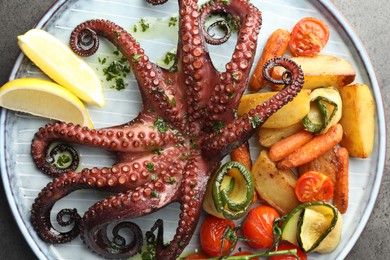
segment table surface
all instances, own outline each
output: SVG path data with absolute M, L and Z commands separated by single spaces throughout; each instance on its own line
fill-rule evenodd
M 384 0 L 369 1 L 365 0 L 354 0 L 353 2 L 341 0 L 331 0 L 349 22 L 365 46 L 375 69 L 379 83 L 381 87 L 386 111 L 389 111 L 390 97 L 390 81 L 385 78 L 388 73 L 387 60 L 390 56 L 387 48 L 390 37 L 390 24 L 388 18 L 388 11 L 390 7 L 390 1 Z M 2 26 L 0 28 L 0 48 L 2 56 L 0 60 L 0 86 L 6 82 L 15 58 L 19 52 L 16 42 L 16 36 L 23 33 L 32 28 L 54 1 L 50 0 L 31 1 L 23 0 L 15 0 L 11 1 L 0 1 L 0 17 Z M 346 259 L 384 259 L 390 256 L 390 226 L 389 209 L 390 177 L 386 174 L 389 170 L 389 155 L 386 159 L 387 165 L 385 169 L 380 192 L 374 209 L 368 223 L 359 239 Z M 8 205 L 2 183 L 0 189 L 0 243 L 2 248 L 0 252 L 0 259 L 35 259 L 34 255 L 18 229 Z M 389 122 L 389 113 L 385 119 Z M 389 141 L 386 146 L 389 147 Z

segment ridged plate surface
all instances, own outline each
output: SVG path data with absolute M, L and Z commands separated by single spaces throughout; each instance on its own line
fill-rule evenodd
M 338 56 L 349 60 L 357 71 L 356 81 L 370 85 L 376 101 L 376 130 L 375 147 L 370 159 L 351 159 L 350 168 L 350 203 L 348 211 L 343 217 L 342 241 L 336 250 L 330 254 L 324 255 L 310 254 L 309 259 L 344 259 L 358 238 L 368 219 L 377 196 L 383 171 L 385 151 L 385 133 L 383 105 L 379 87 L 370 62 L 361 43 L 343 18 L 328 1 L 290 0 L 250 0 L 263 12 L 263 24 L 260 34 L 257 55 L 261 52 L 267 38 L 277 28 L 291 29 L 297 21 L 306 16 L 313 16 L 324 20 L 330 28 L 330 41 L 322 53 Z M 42 188 L 51 180 L 35 168 L 30 155 L 30 145 L 34 134 L 39 128 L 49 121 L 24 114 L 3 110 L 1 112 L 1 171 L 8 199 L 16 219 L 26 239 L 38 257 L 44 259 L 94 259 L 99 258 L 83 246 L 79 238 L 67 244 L 52 245 L 42 242 L 33 230 L 29 221 L 30 209 L 34 199 Z M 134 24 L 142 18 L 149 17 L 152 21 L 166 23 L 171 16 L 177 16 L 178 6 L 176 0 L 169 0 L 165 5 L 157 7 L 150 6 L 142 0 L 74 0 L 66 1 L 62 0 L 55 3 L 36 27 L 45 29 L 67 43 L 72 29 L 85 20 L 98 18 L 111 20 L 132 32 Z M 138 113 L 140 106 L 140 95 L 132 74 L 128 78 L 129 86 L 122 92 L 110 88 L 110 84 L 104 81 L 104 93 L 108 104 L 103 108 L 87 107 L 96 128 L 119 124 L 129 121 Z M 166 52 L 176 48 L 175 31 L 170 30 L 167 37 L 161 34 L 139 34 L 141 45 L 153 61 L 160 61 Z M 53 213 L 65 207 L 75 207 L 81 212 L 100 199 L 104 198 L 108 194 L 86 190 L 75 192 L 62 200 L 55 205 Z M 179 211 L 177 205 L 172 205 L 152 215 L 136 220 L 145 230 L 149 229 L 157 218 L 163 218 L 165 222 L 165 234 L 167 239 L 171 238 L 176 229 Z M 113 157 L 105 152 L 79 146 L 82 159 L 82 167 L 107 166 L 113 162 Z M 46 77 L 27 59 L 21 54 L 14 67 L 11 78 L 32 77 Z M 103 79 L 102 66 L 97 58 L 115 59 L 114 48 L 104 40 L 97 54 L 86 59 Z M 218 69 L 223 70 L 235 43 L 231 41 L 226 45 L 210 48 L 214 64 Z M 198 248 L 199 238 L 196 232 L 187 250 Z M 259 151 L 254 139 L 251 144 L 254 160 Z

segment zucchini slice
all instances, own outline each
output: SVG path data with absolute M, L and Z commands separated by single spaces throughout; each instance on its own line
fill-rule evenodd
M 300 205 L 294 209 L 287 215 L 281 218 L 280 221 L 283 222 L 281 229 L 281 233 L 280 238 L 300 247 L 305 253 L 314 252 L 327 253 L 332 251 L 336 248 L 340 241 L 342 220 L 341 215 L 338 211 L 337 208 L 330 204 L 325 202 L 309 202 Z M 275 223 L 276 226 L 279 223 Z
M 252 203 L 254 195 L 254 184 L 252 175 L 249 169 L 244 165 L 238 162 L 233 161 L 225 164 L 216 172 L 207 188 L 203 204 L 204 210 L 210 214 L 220 217 L 232 220 L 238 219 L 245 215 Z
M 310 109 L 308 114 L 303 118 L 302 123 L 305 129 L 310 132 L 315 133 L 325 133 L 331 126 L 335 124 L 340 120 L 342 113 L 342 101 L 339 92 L 336 88 L 332 87 L 325 88 L 319 88 L 314 90 L 310 95 Z

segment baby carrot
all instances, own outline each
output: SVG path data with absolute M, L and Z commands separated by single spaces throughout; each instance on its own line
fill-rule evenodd
M 305 130 L 302 130 L 298 132 L 277 142 L 271 147 L 269 152 L 269 156 L 272 161 L 278 161 L 282 159 L 296 150 L 301 147 L 312 139 L 314 136 L 313 134 Z
M 347 148 L 341 147 L 338 151 L 338 169 L 335 186 L 335 191 L 333 201 L 334 204 L 340 212 L 342 214 L 346 212 L 348 207 L 349 195 L 349 169 L 348 171 L 349 163 L 349 154 Z
M 246 142 L 239 147 L 234 150 L 233 151 L 230 156 L 232 161 L 236 161 L 241 163 L 245 165 L 250 171 L 252 167 L 252 162 L 251 160 L 249 146 L 248 142 Z
M 315 159 L 325 153 L 331 149 L 341 141 L 343 134 L 343 130 L 341 124 L 336 124 L 329 129 L 326 133 L 322 134 L 316 136 L 300 148 L 295 151 L 287 156 L 277 163 L 278 169 L 288 169 L 302 165 Z
M 277 30 L 273 32 L 267 41 L 265 45 L 262 53 L 257 64 L 249 83 L 249 88 L 254 91 L 257 91 L 263 88 L 268 84 L 267 80 L 263 79 L 262 74 L 263 67 L 267 61 L 271 59 L 276 57 L 283 56 L 287 49 L 290 39 L 290 33 L 286 30 L 281 29 L 277 29 Z

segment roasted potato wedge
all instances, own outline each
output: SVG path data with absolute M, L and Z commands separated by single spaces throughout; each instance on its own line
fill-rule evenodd
M 320 87 L 329 87 L 327 86 L 341 87 L 351 83 L 354 81 L 356 74 L 355 70 L 350 63 L 346 60 L 338 57 L 327 55 L 318 55 L 311 57 L 304 57 L 302 56 L 290 58 L 294 61 L 299 65 L 300 65 L 304 74 L 304 83 L 303 88 L 308 89 L 314 89 Z M 285 69 L 281 67 L 275 67 L 272 72 L 272 76 L 277 79 L 280 79 Z M 279 90 L 284 86 L 280 85 L 274 85 L 272 88 L 275 90 Z
M 256 161 L 252 168 L 252 172 L 256 189 L 261 198 L 268 204 L 273 207 L 282 215 L 289 213 L 294 208 L 300 204 L 300 203 L 296 197 L 294 189 L 297 181 L 296 175 L 290 170 L 277 170 L 275 163 L 270 160 L 268 155 L 268 151 L 263 150 Z
M 301 175 L 309 171 L 317 171 L 327 176 L 332 180 L 333 184 L 335 184 L 338 167 L 337 147 L 335 147 L 323 155 L 312 161 L 298 167 L 298 173 Z
M 301 121 L 303 117 L 307 115 L 309 111 L 310 107 L 310 90 L 302 90 L 293 100 L 284 106 L 278 111 L 274 114 L 264 123 L 262 127 L 269 128 L 282 128 L 290 126 L 297 123 Z M 248 94 L 243 96 L 239 105 L 238 110 L 238 114 L 241 115 L 248 112 L 252 109 L 254 109 L 265 101 L 277 94 L 277 92 L 262 92 L 260 93 Z
M 270 147 L 278 141 L 291 135 L 298 132 L 303 129 L 303 126 L 301 122 L 300 122 L 284 128 L 263 128 L 263 127 L 259 129 L 259 141 L 260 145 L 261 145 L 268 148 Z
M 343 127 L 344 131 L 344 136 L 341 142 L 342 146 L 346 147 L 349 152 L 350 156 L 353 156 L 361 158 L 365 158 L 369 157 L 373 149 L 374 143 L 375 121 L 375 105 L 373 96 L 368 86 L 364 84 L 353 84 L 340 88 L 339 88 L 343 103 L 342 107 L 343 111 L 340 123 Z

